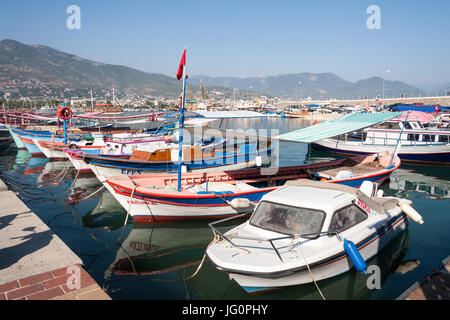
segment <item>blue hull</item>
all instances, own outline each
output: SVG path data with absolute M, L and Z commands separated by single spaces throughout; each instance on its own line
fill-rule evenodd
M 134 161 L 125 159 L 121 156 L 98 156 L 86 155 L 84 158 L 85 161 L 93 165 L 103 166 L 113 168 L 122 169 L 122 173 L 127 174 L 133 171 L 139 171 L 172 172 L 176 172 L 178 169 L 178 163 L 171 161 Z M 257 154 L 256 149 L 256 145 L 251 145 L 249 146 L 242 146 L 237 154 L 233 152 L 224 153 L 218 152 L 215 153 L 214 158 L 203 160 L 195 160 L 188 162 L 186 161 L 182 164 L 187 167 L 187 170 L 194 170 L 211 168 L 242 163 L 248 162 L 256 159 Z M 270 156 L 270 149 L 268 150 L 264 150 L 259 154 L 266 156 Z

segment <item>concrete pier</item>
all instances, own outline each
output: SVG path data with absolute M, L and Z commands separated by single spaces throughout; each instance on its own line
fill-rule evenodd
M 439 269 L 435 270 L 422 281 L 414 284 L 401 295 L 396 300 L 450 300 L 450 255 L 443 262 Z
M 109 296 L 98 285 L 82 267 L 82 261 L 60 238 L 49 229 L 47 225 L 22 202 L 14 192 L 8 190 L 7 186 L 0 179 L 0 300 L 25 300 L 76 299 L 83 300 L 87 299 L 110 300 Z

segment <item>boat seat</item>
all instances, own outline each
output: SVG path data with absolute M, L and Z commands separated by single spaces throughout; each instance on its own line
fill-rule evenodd
M 149 161 L 151 157 L 151 153 L 149 152 L 137 150 L 134 150 L 129 158 L 129 160 L 135 161 L 133 160 L 144 161 Z
M 366 180 L 367 181 L 363 181 L 360 187 L 360 191 L 367 195 L 368 197 L 373 196 L 374 190 L 374 183 L 370 181 Z

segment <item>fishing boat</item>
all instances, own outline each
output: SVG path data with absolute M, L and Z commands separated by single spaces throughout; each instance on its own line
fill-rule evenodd
M 16 137 L 20 140 L 24 147 L 34 156 L 45 156 L 36 143 L 36 141 L 57 142 L 62 142 L 65 140 L 63 131 L 57 129 L 57 127 L 53 127 L 49 132 L 44 126 L 44 130 L 28 130 L 15 127 L 10 127 L 10 132 L 16 142 Z M 68 138 L 73 141 L 83 141 L 86 135 L 91 135 L 92 132 L 98 132 L 107 135 L 130 132 L 129 128 L 71 128 L 68 135 Z M 38 129 L 37 127 L 32 129 Z
M 93 140 L 84 140 L 84 139 L 77 141 L 67 141 L 66 143 L 63 141 L 53 141 L 47 141 L 36 139 L 31 139 L 38 148 L 48 159 L 52 160 L 56 160 L 65 159 L 65 154 L 63 150 L 71 147 L 75 148 L 80 149 L 87 153 L 98 153 L 105 144 L 104 137 L 102 133 L 92 133 Z
M 409 162 L 441 163 L 446 164 L 450 164 L 450 128 L 424 128 L 423 121 L 415 120 L 410 115 L 407 120 L 404 115 L 403 117 L 391 120 L 363 130 L 361 133 L 361 139 L 357 139 L 350 137 L 346 134 L 313 142 L 312 146 L 317 149 L 335 153 L 355 155 L 356 154 L 370 154 L 374 152 L 382 152 L 388 150 L 392 152 L 398 147 L 398 154 L 402 161 Z M 433 116 L 428 114 L 428 122 L 432 120 Z
M 310 113 L 306 110 L 303 110 L 296 108 L 288 108 L 284 113 L 286 118 L 304 118 L 306 114 L 307 115 Z
M 194 171 L 204 172 L 222 169 L 239 169 L 268 164 L 270 161 L 271 145 L 263 148 L 258 148 L 258 143 L 254 142 L 229 144 L 223 139 L 215 142 L 198 145 L 184 145 L 181 157 L 183 163 L 182 170 L 187 172 Z M 171 147 L 149 151 L 134 150 L 130 156 L 96 155 L 84 154 L 83 159 L 97 176 L 101 182 L 112 176 L 123 174 L 132 175 L 142 175 L 151 173 L 172 172 L 177 172 L 179 168 L 178 161 L 179 155 L 178 144 Z
M 136 222 L 152 222 L 193 219 L 202 219 L 247 214 L 253 210 L 254 206 L 265 194 L 278 189 L 289 180 L 308 179 L 313 179 L 325 181 L 336 184 L 342 184 L 358 188 L 366 179 L 380 184 L 388 178 L 390 174 L 400 166 L 400 159 L 389 154 L 382 155 L 360 156 L 344 159 L 296 166 L 280 167 L 275 175 L 264 175 L 260 168 L 252 169 L 223 171 L 202 173 L 184 173 L 181 179 L 181 191 L 177 190 L 178 178 L 176 174 L 124 175 L 108 178 L 104 184 L 107 188 L 130 214 Z
M 146 134 L 135 134 L 127 133 L 113 134 L 110 138 L 106 137 L 101 133 L 92 133 L 93 140 L 69 141 L 66 143 L 62 142 L 42 141 L 36 139 L 32 139 L 47 158 L 54 160 L 66 159 L 65 150 L 78 150 L 90 154 L 130 155 L 134 149 L 144 150 L 147 148 L 153 148 L 167 146 L 166 142 L 171 140 L 175 136 L 162 136 Z
M 100 147 L 96 153 L 90 152 L 92 154 L 107 155 L 130 156 L 134 151 L 138 149 L 145 152 L 149 151 L 152 152 L 159 149 L 167 148 L 174 145 L 169 143 L 168 143 L 174 136 L 151 136 L 141 140 L 134 141 L 133 138 L 121 138 L 115 137 L 114 139 L 106 141 L 104 146 Z M 65 157 L 69 159 L 76 170 L 84 172 L 90 172 L 92 171 L 88 164 L 84 160 L 86 154 L 90 154 L 83 148 L 74 148 L 72 145 L 72 148 L 65 148 L 62 150 Z
M 3 151 L 9 149 L 14 142 L 13 137 L 10 135 L 9 130 L 6 126 L 1 125 L 0 128 L 0 150 Z
M 410 218 L 419 223 L 423 223 L 423 219 L 411 206 L 411 200 L 383 196 L 382 190 L 377 190 L 376 185 L 367 181 L 358 189 L 340 185 L 319 182 L 295 181 L 264 196 L 252 214 L 249 220 L 223 234 L 215 227 L 222 222 L 229 221 L 230 217 L 210 224 L 216 237 L 206 250 L 206 255 L 216 268 L 227 273 L 247 292 L 254 292 L 314 282 L 333 277 L 350 270 L 353 266 L 359 271 L 365 273 L 367 269 L 366 261 L 375 255 L 397 235 L 407 228 Z

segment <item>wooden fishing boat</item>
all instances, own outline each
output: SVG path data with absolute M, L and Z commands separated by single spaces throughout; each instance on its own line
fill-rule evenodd
M 162 147 L 166 142 L 171 140 L 175 136 L 163 136 L 143 134 L 129 134 L 125 135 L 121 134 L 114 135 L 106 140 L 103 134 L 93 133 L 92 136 L 95 140 L 89 141 L 84 140 L 78 141 L 70 141 L 66 143 L 63 142 L 41 141 L 33 139 L 34 142 L 44 154 L 48 158 L 52 160 L 57 160 L 66 159 L 65 150 L 68 149 L 75 149 L 90 154 L 130 155 L 134 149 L 140 149 Z
M 214 227 L 230 219 L 209 223 L 216 237 L 206 250 L 207 258 L 220 270 L 225 272 L 247 292 L 254 292 L 314 282 L 333 277 L 348 271 L 353 267 L 365 274 L 367 269 L 366 261 L 376 254 L 407 227 L 409 218 L 419 223 L 423 223 L 422 217 L 412 208 L 410 200 L 391 197 L 383 197 L 382 190 L 377 191 L 373 183 L 366 180 L 360 190 L 340 185 L 318 182 L 302 182 L 296 181 L 263 197 L 248 221 L 223 234 Z
M 258 202 L 262 196 L 279 188 L 289 180 L 307 179 L 311 180 L 315 179 L 354 187 L 358 187 L 366 180 L 381 183 L 388 178 L 390 174 L 400 166 L 400 159 L 389 154 L 379 154 L 381 155 L 361 156 L 326 162 L 278 168 L 277 173 L 269 176 L 262 173 L 260 168 L 254 169 L 236 170 L 202 173 L 184 173 L 181 178 L 181 190 L 177 192 L 177 183 L 178 179 L 176 174 L 128 175 L 121 175 L 107 179 L 104 184 L 107 188 L 130 214 L 135 221 L 148 222 L 155 222 L 190 219 L 200 219 L 238 215 L 251 212 L 254 204 Z
M 217 142 L 203 145 L 189 145 L 183 146 L 182 156 L 183 170 L 187 172 L 195 171 L 204 172 L 217 170 L 221 168 L 230 170 L 246 168 L 270 163 L 271 144 L 263 148 L 258 148 L 258 142 L 229 144 L 223 139 Z M 134 175 L 142 175 L 150 173 L 173 172 L 177 172 L 179 168 L 178 159 L 179 152 L 178 144 L 172 147 L 154 150 L 153 152 L 149 151 L 134 150 L 130 156 L 118 156 L 94 155 L 86 154 L 82 155 L 83 159 L 97 176 L 101 182 L 105 181 L 107 178 L 121 174 Z
M 54 130 L 50 131 L 45 130 L 41 131 L 35 130 L 27 130 L 16 128 L 10 127 L 10 131 L 12 136 L 16 135 L 20 140 L 23 144 L 26 149 L 34 156 L 45 156 L 38 146 L 34 141 L 59 142 L 64 142 L 64 136 L 62 131 L 55 128 Z M 72 128 L 69 138 L 73 141 L 83 141 L 83 135 L 89 135 L 93 132 L 101 133 L 105 135 L 110 135 L 120 133 L 132 132 L 136 132 L 136 130 L 131 131 L 129 128 L 94 128 L 89 129 L 85 128 L 82 129 Z

